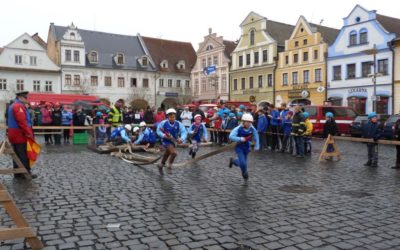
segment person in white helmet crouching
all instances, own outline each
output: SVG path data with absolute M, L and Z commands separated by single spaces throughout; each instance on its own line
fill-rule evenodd
M 119 126 L 112 131 L 111 136 L 111 141 L 112 141 L 114 145 L 120 145 L 124 143 L 130 143 L 132 142 L 131 138 L 129 134 L 131 133 L 132 127 L 130 124 L 128 124 L 124 126 Z

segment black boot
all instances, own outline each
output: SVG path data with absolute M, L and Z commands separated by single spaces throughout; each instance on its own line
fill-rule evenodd
M 234 160 L 232 159 L 234 158 L 230 158 L 229 164 L 229 168 L 232 168 Z
M 192 152 L 192 159 L 194 159 L 196 155 L 196 152 Z
M 191 148 L 189 151 L 189 155 L 192 155 L 193 154 L 193 150 Z
M 400 169 L 400 164 L 396 164 L 396 165 L 390 168 L 394 169 Z
M 371 166 L 371 161 L 367 161 L 364 165 L 365 166 Z

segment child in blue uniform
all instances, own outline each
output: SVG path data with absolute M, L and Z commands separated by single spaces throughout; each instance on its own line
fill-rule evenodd
M 162 144 L 165 149 L 165 152 L 161 162 L 158 167 L 162 170 L 166 163 L 169 157 L 169 164 L 168 168 L 171 169 L 174 161 L 177 155 L 175 148 L 177 144 L 181 144 L 186 140 L 187 134 L 186 128 L 178 121 L 176 121 L 176 110 L 171 108 L 166 111 L 167 119 L 161 122 L 157 127 L 157 134 L 161 139 Z
M 139 145 L 145 145 L 145 148 L 152 147 L 153 147 L 156 142 L 157 139 L 155 134 L 153 130 L 151 128 L 147 127 L 145 122 L 144 121 L 139 124 L 139 135 L 134 144 Z
M 111 134 L 111 140 L 114 144 L 115 145 L 120 145 L 124 143 L 130 143 L 132 142 L 130 137 L 129 134 L 132 129 L 131 125 L 128 124 L 124 126 L 125 127 L 120 126 L 114 129 Z
M 202 121 L 202 119 L 201 115 L 197 114 L 194 118 L 195 122 L 189 127 L 188 131 L 189 135 L 191 135 L 192 144 L 192 148 L 190 149 L 189 154 L 190 155 L 191 155 L 194 159 L 199 148 L 199 143 L 200 145 L 201 141 L 206 142 L 207 140 L 208 135 L 207 134 L 207 130 L 204 124 L 200 122 Z
M 230 169 L 234 165 L 240 167 L 242 176 L 246 182 L 248 178 L 247 163 L 247 157 L 250 151 L 250 143 L 254 138 L 255 144 L 255 150 L 259 150 L 260 145 L 259 144 L 259 137 L 256 129 L 252 125 L 253 121 L 253 116 L 247 113 L 242 115 L 242 123 L 233 130 L 231 132 L 229 136 L 230 140 L 237 143 L 235 150 L 238 158 L 234 160 L 231 157 L 229 165 Z

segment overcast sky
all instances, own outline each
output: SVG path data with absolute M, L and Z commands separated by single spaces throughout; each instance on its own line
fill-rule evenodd
M 237 40 L 240 36 L 240 30 L 239 25 L 251 10 L 272 20 L 294 25 L 300 15 L 304 15 L 308 21 L 318 23 L 323 19 L 323 25 L 338 28 L 342 27 L 342 18 L 348 15 L 357 3 L 369 10 L 377 10 L 379 14 L 400 18 L 400 1 L 380 0 L 337 0 L 333 1 L 317 0 L 239 0 L 153 0 L 123 1 L 117 0 L 109 1 L 99 0 L 95 1 L 81 0 L 58 1 L 52 0 L 6 0 L 1 2 L 0 29 L 0 46 L 6 45 L 25 32 L 31 35 L 37 32 L 43 39 L 47 40 L 49 23 L 53 22 L 57 25 L 69 25 L 72 21 L 78 28 L 129 35 L 134 35 L 138 33 L 142 35 L 174 40 L 187 41 L 192 43 L 194 48 L 198 49 L 198 44 L 208 32 L 208 28 L 212 27 L 213 31 L 229 40 Z

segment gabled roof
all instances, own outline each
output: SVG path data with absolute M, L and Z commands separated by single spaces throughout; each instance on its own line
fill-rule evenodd
M 396 37 L 399 37 L 400 35 L 400 19 L 395 18 L 378 14 L 376 16 L 377 21 L 388 31 L 388 32 L 397 34 L 396 35 Z
M 225 45 L 225 49 L 224 52 L 227 57 L 230 58 L 231 53 L 233 52 L 237 45 L 237 42 L 227 40 L 223 40 L 223 44 Z
M 141 36 L 154 62 L 160 71 L 168 72 L 183 73 L 190 73 L 192 68 L 196 61 L 196 53 L 191 43 L 154 38 Z M 182 60 L 185 62 L 185 69 L 179 69 L 177 66 L 178 62 Z M 168 68 L 161 68 L 160 64 L 164 60 L 168 60 Z
M 338 29 L 333 28 L 315 24 L 311 23 L 309 23 L 311 27 L 316 28 L 317 31 L 320 32 L 324 42 L 328 43 L 328 45 L 330 45 L 334 43 L 338 34 L 339 34 L 340 30 Z
M 37 34 L 39 33 L 34 33 L 36 34 L 32 35 L 32 38 L 40 45 L 45 49 L 47 48 L 47 43 Z
M 284 46 L 286 39 L 287 41 L 290 37 L 292 32 L 295 27 L 295 26 L 283 23 L 270 20 L 267 20 L 266 31 L 271 35 L 273 39 L 277 41 L 278 46 Z
M 142 68 L 138 62 L 139 58 L 146 54 L 137 36 L 132 36 L 115 34 L 95 31 L 81 29 L 77 29 L 84 43 L 86 54 L 93 50 L 98 52 L 98 64 L 92 64 L 87 61 L 86 65 L 89 67 L 100 68 L 127 69 L 135 69 L 149 71 L 155 70 L 151 64 L 146 68 Z M 63 36 L 68 29 L 68 27 L 58 26 L 51 24 L 52 33 L 56 41 L 62 40 Z M 125 61 L 124 65 L 116 65 L 113 58 L 115 57 L 117 53 L 123 53 L 125 57 Z

